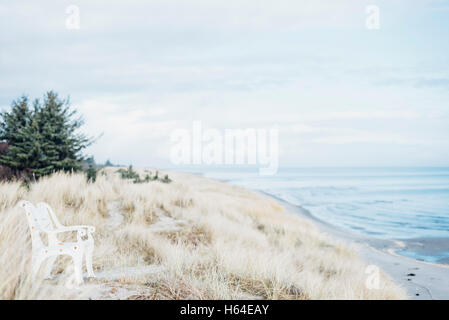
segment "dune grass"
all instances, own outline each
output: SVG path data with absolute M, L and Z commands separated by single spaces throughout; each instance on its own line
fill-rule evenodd
M 94 268 L 97 273 L 120 270 L 120 276 L 111 280 L 91 280 L 89 284 L 101 283 L 115 288 L 132 286 L 135 293 L 124 298 L 137 299 L 403 299 L 406 293 L 382 273 L 379 289 L 366 288 L 366 265 L 356 257 L 353 251 L 318 231 L 312 223 L 287 212 L 271 198 L 240 188 L 189 174 L 170 173 L 171 184 L 157 181 L 135 184 L 130 180 L 121 179 L 113 168 L 105 168 L 94 183 L 87 183 L 84 175 L 56 173 L 33 184 L 27 189 L 16 182 L 0 184 L 0 299 L 76 298 L 76 296 L 63 296 L 64 288 L 60 283 L 49 286 L 45 280 L 32 284 L 29 277 L 31 246 L 24 213 L 14 205 L 23 198 L 34 203 L 45 201 L 51 205 L 62 223 L 68 225 L 88 224 L 96 227 L 95 237 Z M 119 226 L 111 224 L 111 203 L 124 218 Z M 66 259 L 60 259 L 53 273 L 61 273 L 70 261 Z M 163 270 L 159 272 L 137 274 L 132 272 L 134 267 Z M 39 289 L 44 285 L 48 290 Z

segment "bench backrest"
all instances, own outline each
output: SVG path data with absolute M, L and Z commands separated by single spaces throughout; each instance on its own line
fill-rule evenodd
M 54 226 L 48 211 L 43 208 L 37 208 L 30 202 L 21 200 L 18 205 L 25 210 L 26 215 L 29 227 L 31 234 L 32 242 L 33 246 L 43 246 L 43 243 L 40 237 L 40 232 L 45 232 L 49 231 L 54 230 Z

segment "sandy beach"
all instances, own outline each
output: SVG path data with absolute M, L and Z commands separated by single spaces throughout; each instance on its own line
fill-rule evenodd
M 375 300 L 407 299 L 405 291 L 384 272 L 378 273 L 379 287 L 374 290 L 366 285 L 368 264 L 342 241 L 332 237 L 309 218 L 291 213 L 296 211 L 270 197 L 239 187 L 191 174 L 175 172 L 159 172 L 161 177 L 168 173 L 171 183 L 151 180 L 137 183 L 120 175 L 117 168 L 107 168 L 99 174 L 95 183 L 88 183 L 82 174 L 55 174 L 31 185 L 28 190 L 16 182 L 0 184 L 3 210 L 0 225 L 0 264 L 4 266 L 0 273 L 0 299 L 139 299 L 143 300 L 166 299 L 217 299 L 318 300 L 322 299 Z M 59 259 L 52 271 L 53 280 L 30 281 L 31 244 L 24 215 L 15 204 L 22 198 L 34 203 L 45 201 L 50 205 L 64 225 L 90 225 L 96 227 L 93 266 L 97 278 L 85 278 L 85 285 L 68 291 L 63 282 L 71 275 L 71 260 Z M 138 169 L 142 180 L 153 169 Z
M 393 279 L 396 283 L 407 290 L 409 298 L 414 299 L 449 299 L 449 265 L 447 259 L 440 261 L 440 263 L 431 263 L 414 259 L 398 254 L 398 251 L 414 251 L 423 252 L 448 250 L 449 246 L 449 240 L 448 238 L 396 240 L 388 240 L 376 239 L 348 232 L 325 222 L 315 217 L 303 208 L 291 204 L 283 200 L 265 193 L 264 194 L 271 197 L 281 204 L 290 212 L 310 220 L 322 231 L 344 242 L 349 246 L 353 247 L 361 258 L 367 263 L 377 265 Z
M 2 258 L 5 265 L 14 264 L 22 268 L 9 268 L 7 273 L 0 273 L 0 283 L 6 285 L 3 292 L 12 292 L 10 298 L 17 298 L 17 291 L 21 294 L 20 298 L 45 298 L 64 297 L 68 299 L 338 299 L 449 299 L 449 265 L 425 262 L 399 255 L 400 251 L 446 251 L 448 239 L 380 240 L 351 233 L 318 219 L 302 207 L 293 205 L 276 197 L 198 175 L 178 172 L 167 172 L 172 182 L 151 181 L 137 184 L 120 177 L 116 168 L 106 168 L 95 183 L 87 183 L 83 175 L 56 174 L 35 184 L 28 190 L 18 183 L 0 184 L 5 210 L 0 229 L 3 245 L 21 249 L 7 252 Z M 78 291 L 59 290 L 68 261 L 59 261 L 53 275 L 55 280 L 43 283 L 48 292 L 30 296 L 30 290 L 9 279 L 19 279 L 28 272 L 30 249 L 22 213 L 18 212 L 15 203 L 20 199 L 28 199 L 34 202 L 46 200 L 68 225 L 86 224 L 96 226 L 94 264 L 97 278 L 91 279 Z M 380 267 L 380 287 L 372 289 L 366 286 L 368 268 L 371 264 Z M 143 177 L 150 169 L 138 169 L 138 173 Z

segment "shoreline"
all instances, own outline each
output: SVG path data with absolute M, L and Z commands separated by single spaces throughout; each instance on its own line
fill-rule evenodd
M 438 299 L 449 299 L 449 265 L 433 263 L 414 259 L 397 253 L 396 251 L 407 249 L 407 244 L 411 247 L 416 245 L 416 239 L 404 240 L 399 240 L 377 239 L 347 231 L 321 220 L 313 215 L 307 210 L 301 207 L 288 202 L 264 191 L 251 189 L 246 187 L 241 187 L 255 193 L 272 199 L 284 208 L 288 214 L 292 214 L 306 219 L 314 224 L 321 232 L 355 250 L 356 255 L 367 264 L 376 265 L 398 285 L 406 290 L 409 299 L 423 300 Z M 203 172 L 189 173 L 198 177 L 212 180 L 232 186 L 231 180 L 208 177 Z M 449 242 L 449 238 L 444 240 Z M 435 240 L 433 244 L 438 243 Z
M 348 232 L 338 227 L 321 220 L 314 216 L 307 210 L 299 206 L 294 205 L 269 193 L 261 191 L 255 191 L 261 194 L 270 197 L 283 206 L 288 212 L 298 215 L 311 221 L 323 232 L 337 239 L 354 248 L 357 254 L 367 263 L 377 265 L 399 285 L 407 290 L 410 299 L 449 299 L 449 265 L 445 264 L 428 262 L 411 258 L 397 253 L 400 250 L 415 250 L 420 246 L 417 240 L 427 241 L 428 246 L 435 248 L 441 245 L 441 241 L 445 241 L 449 242 L 449 239 L 421 239 L 399 240 L 376 239 L 370 237 Z

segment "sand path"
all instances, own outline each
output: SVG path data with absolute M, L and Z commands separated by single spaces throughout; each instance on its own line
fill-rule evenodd
M 95 300 L 123 300 L 134 296 L 138 296 L 142 294 L 142 286 L 138 284 L 131 285 L 126 283 L 132 283 L 134 279 L 150 277 L 155 277 L 166 269 L 161 266 L 157 265 L 147 265 L 143 266 L 118 267 L 113 269 L 97 271 L 95 279 L 90 279 L 82 287 L 76 290 L 82 290 L 84 298 Z M 109 215 L 107 225 L 111 231 L 116 230 L 124 222 L 124 217 L 121 211 L 119 201 L 110 201 L 107 205 Z M 170 230 L 181 228 L 175 220 L 168 217 L 162 218 L 157 225 L 157 222 L 153 228 L 155 232 Z
M 124 217 L 120 210 L 120 202 L 118 201 L 112 201 L 107 204 L 107 207 L 109 215 L 108 222 L 108 226 L 112 228 L 116 228 L 121 225 L 124 219 Z

